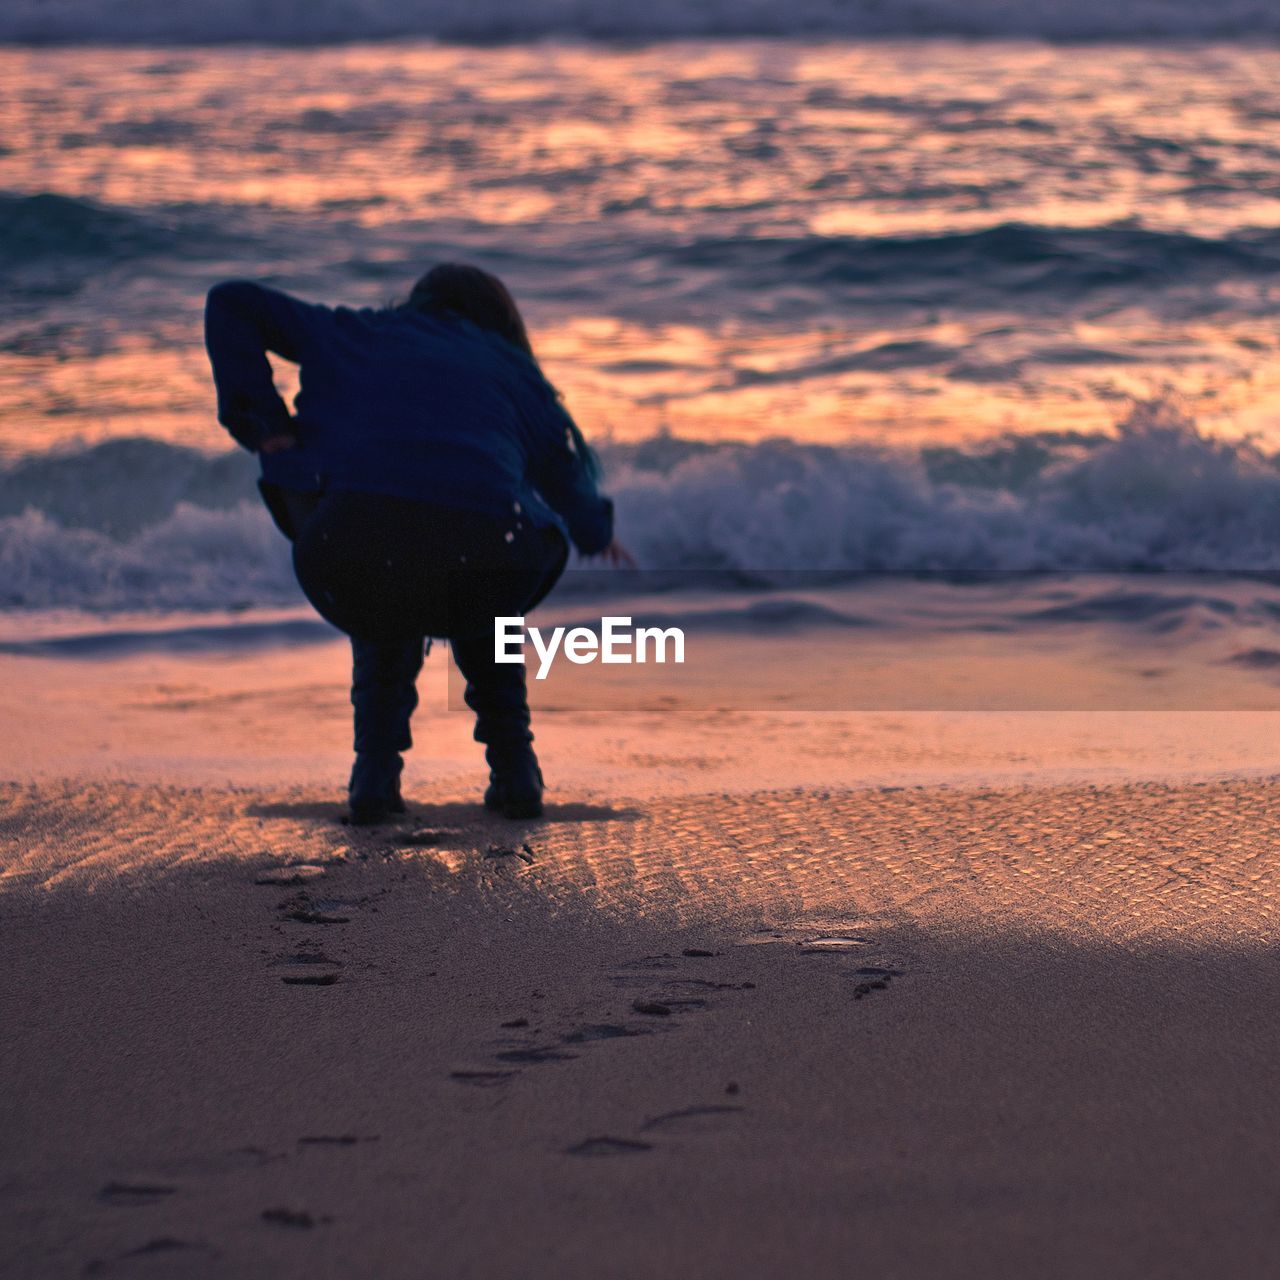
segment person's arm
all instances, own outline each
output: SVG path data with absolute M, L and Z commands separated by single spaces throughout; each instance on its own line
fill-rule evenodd
M 298 363 L 316 314 L 327 313 L 325 308 L 299 301 L 282 292 L 242 279 L 217 284 L 208 294 L 205 312 L 205 339 L 217 393 L 217 417 L 237 442 L 249 449 L 271 452 L 287 445 L 295 436 L 295 427 L 287 406 L 275 387 L 266 353 L 270 351 Z
M 563 406 L 551 396 L 548 388 L 548 401 L 542 426 L 547 438 L 547 446 L 532 478 L 536 487 L 549 504 L 564 518 L 574 545 L 581 554 L 589 556 L 607 551 L 613 544 L 614 505 L 611 498 L 599 492 L 591 467 L 576 446 L 572 421 Z

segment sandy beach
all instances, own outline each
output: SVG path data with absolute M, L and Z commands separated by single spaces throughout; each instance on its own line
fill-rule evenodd
M 465 712 L 426 702 L 403 823 L 361 831 L 338 821 L 346 712 L 336 679 L 306 720 L 292 714 L 343 655 L 332 643 L 281 653 L 185 655 L 183 688 L 165 685 L 162 654 L 65 664 L 57 693 L 83 722 L 92 699 L 101 738 L 23 729 L 16 702 L 36 721 L 54 696 L 40 657 L 3 658 L 16 740 L 2 801 L 3 1171 L 4 1275 L 339 1276 L 845 1276 L 853 1267 L 892 1277 L 1268 1276 L 1274 1251 L 1274 1009 L 1280 982 L 1275 946 L 1274 712 L 870 712 L 796 717 L 780 711 L 618 716 L 586 754 L 587 713 L 546 708 L 538 741 L 554 787 L 546 822 L 523 824 L 483 817 Z M 224 738 L 233 731 L 256 747 L 230 771 Z
M 1280 1270 L 1280 951 L 1276 947 L 1280 820 L 1280 48 L 1280 5 L 1182 0 L 687 0 L 638 6 L 617 0 L 279 0 L 11 0 L 0 29 L 0 1280 L 1271 1280 Z M 469 646 L 473 715 L 440 644 L 419 679 L 402 819 L 360 828 L 343 820 L 352 755 L 351 651 L 306 599 L 362 642 L 358 813 L 392 809 L 417 635 L 484 632 L 489 617 L 437 619 L 425 584 L 518 560 L 531 624 L 606 633 L 606 615 L 687 637 L 687 663 L 576 666 L 568 647 L 530 699 L 548 809 L 538 822 L 488 816 L 476 726 L 495 752 L 497 805 L 526 814 L 540 803 L 517 681 Z M 257 489 L 263 465 L 274 495 L 328 494 L 295 559 Z M 550 507 L 563 517 L 576 555 L 545 601 L 556 553 Z

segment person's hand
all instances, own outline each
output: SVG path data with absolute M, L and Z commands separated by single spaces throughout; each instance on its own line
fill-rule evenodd
M 296 440 L 295 436 L 284 434 L 276 434 L 263 439 L 259 445 L 259 451 L 264 454 L 274 454 L 296 446 Z
M 636 560 L 627 548 L 615 537 L 601 554 L 603 560 L 612 567 L 617 568 L 634 569 L 638 568 Z

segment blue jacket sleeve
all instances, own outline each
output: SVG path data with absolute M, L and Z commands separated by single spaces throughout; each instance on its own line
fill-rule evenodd
M 571 418 L 560 402 L 551 395 L 542 426 L 547 438 L 547 446 L 532 476 L 535 486 L 550 505 L 565 521 L 575 547 L 584 555 L 594 555 L 604 550 L 612 542 L 614 508 L 612 500 L 599 492 L 590 465 L 575 446 Z
M 326 314 L 327 308 L 305 303 L 279 291 L 241 279 L 217 284 L 208 294 L 205 312 L 205 338 L 217 394 L 217 417 L 238 443 L 255 451 L 263 440 L 274 435 L 295 435 L 296 431 L 287 406 L 275 387 L 266 351 L 273 352 L 292 362 L 300 362 L 309 330 L 315 325 L 315 313 Z

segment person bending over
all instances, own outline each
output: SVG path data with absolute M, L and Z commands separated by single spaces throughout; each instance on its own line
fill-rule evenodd
M 613 502 L 599 491 L 597 461 L 537 363 L 519 309 L 501 281 L 473 265 L 446 263 L 427 271 L 401 306 L 357 310 L 309 303 L 248 280 L 223 281 L 208 292 L 206 342 L 217 392 L 217 417 L 238 443 L 261 456 L 261 492 L 277 525 L 292 540 L 295 573 L 306 597 L 321 615 L 352 638 L 355 760 L 348 789 L 352 820 L 367 824 L 405 810 L 399 782 L 417 700 L 416 681 L 430 636 L 449 639 L 491 772 L 484 804 L 513 819 L 539 816 L 544 782 L 533 749 L 524 665 L 494 662 L 493 618 L 526 614 L 547 594 L 566 566 L 570 541 L 584 555 L 602 554 L 614 565 L 631 561 L 613 535 Z M 300 365 L 300 390 L 291 415 L 273 382 L 267 351 Z

